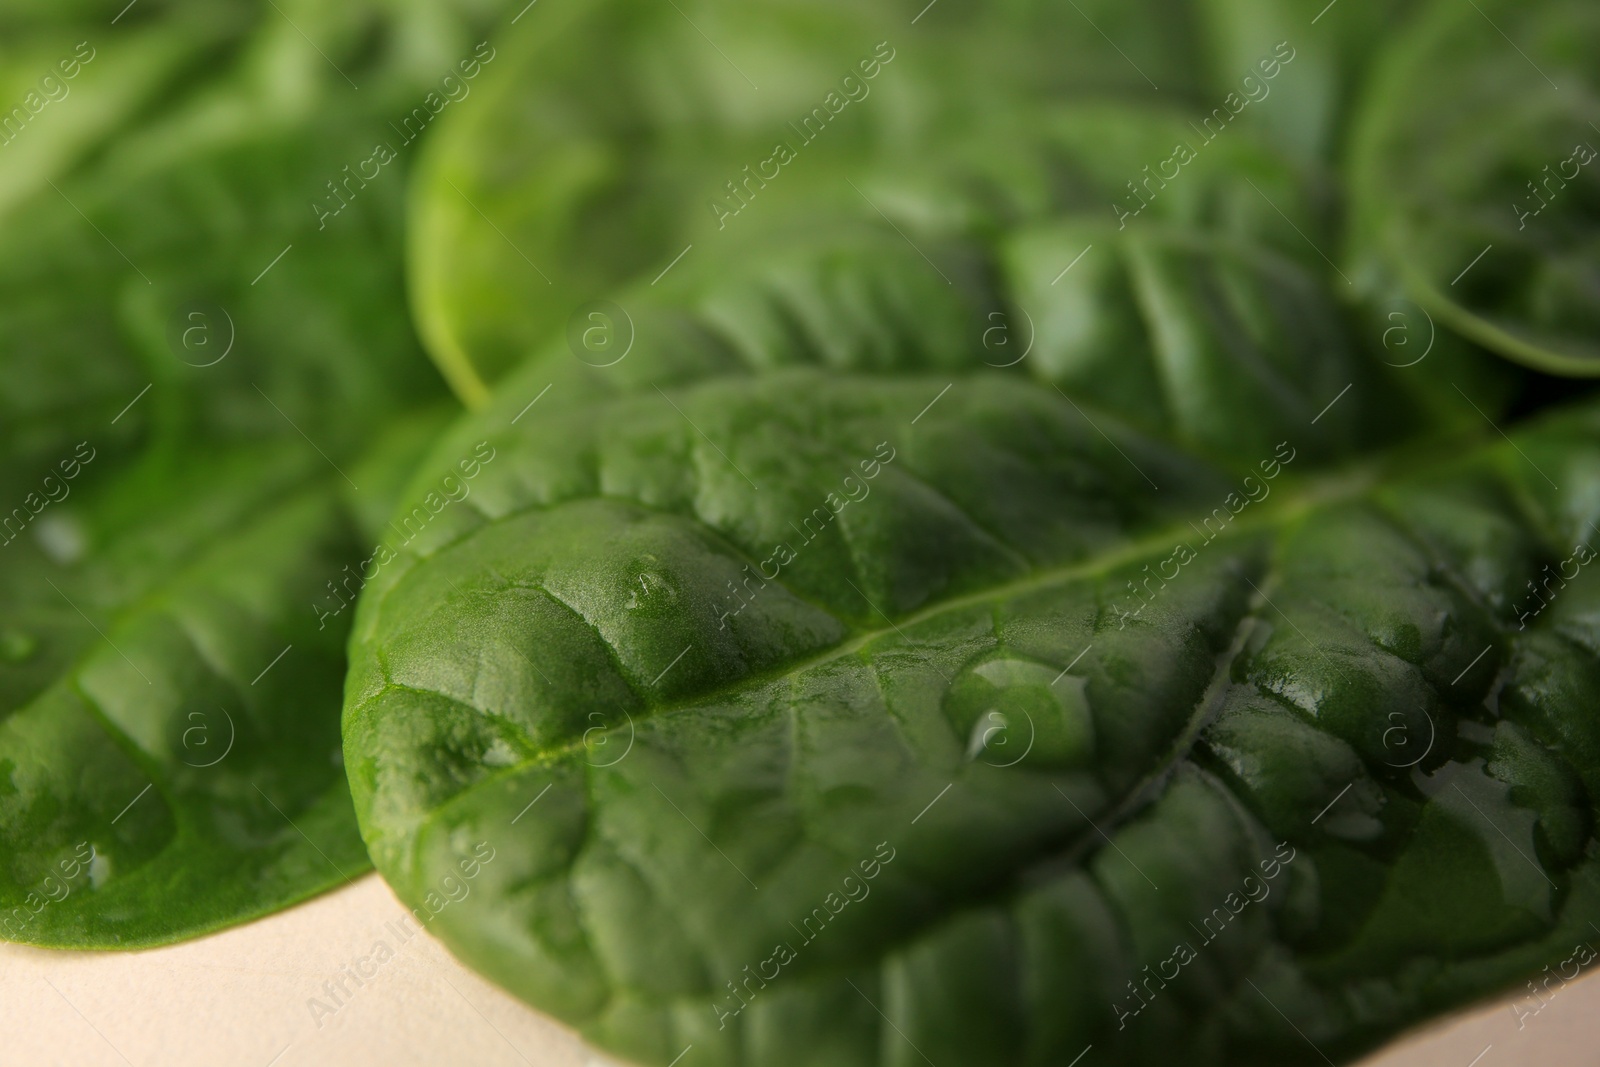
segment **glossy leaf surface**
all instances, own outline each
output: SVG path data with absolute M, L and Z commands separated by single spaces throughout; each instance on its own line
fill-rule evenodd
M 469 495 L 419 526 L 363 596 L 347 693 L 345 754 L 365 838 L 379 868 L 456 952 L 516 993 L 642 1062 L 791 1063 L 949 1062 L 1066 1062 L 1090 1043 L 1153 1063 L 1180 1026 L 1214 1062 L 1294 1062 L 1315 1055 L 1244 980 L 1296 998 L 1280 1006 L 1322 1047 L 1349 1056 L 1419 1016 L 1506 984 L 1594 910 L 1582 857 L 1591 817 L 1577 738 L 1588 660 L 1548 615 L 1517 631 L 1524 584 L 1583 540 L 1596 457 L 1592 416 L 1534 434 L 1516 450 L 1472 445 L 1474 460 L 1369 455 L 1397 398 L 1339 331 L 1338 313 L 1273 255 L 1148 226 L 1122 235 L 1066 221 L 1021 225 L 988 247 L 844 217 L 764 249 L 752 243 L 618 295 L 630 340 L 620 358 L 560 339 L 506 382 L 490 406 L 444 436 L 411 495 L 477 470 Z M 1130 983 L 1171 957 L 1186 925 L 1257 893 L 1281 843 L 1271 895 L 1143 1018 Z M 1039 318 L 1033 353 L 1019 360 L 983 332 L 1035 292 L 1078 313 Z M 1567 845 L 1515 870 L 1493 825 L 1524 826 L 1526 852 L 1547 810 L 1527 798 L 1537 778 Z M 1434 881 L 1460 885 L 1451 916 L 1406 932 Z M 1537 635 L 1566 689 L 1510 675 Z M 1273 371 L 1310 334 L 1327 347 Z M 1387 1015 L 1351 1006 L 1379 983 Z M 1499 821 L 1466 820 L 1462 789 Z M 1490 689 L 1531 709 L 1511 723 Z M 1057 276 L 1090 243 L 1102 257 Z M 1452 978 L 1413 968 L 1442 954 Z
M 1396 327 L 1322 251 L 1339 226 L 1318 184 L 1357 55 L 1308 46 L 1308 85 L 1283 92 L 1309 128 L 1196 130 L 1188 158 L 1171 146 L 1209 90 L 1185 67 L 1172 112 L 1139 109 L 1104 81 L 1099 100 L 1055 101 L 1017 45 L 1014 81 L 978 47 L 942 49 L 936 29 L 900 47 L 866 98 L 761 182 L 747 177 L 812 83 L 875 33 L 871 7 L 812 41 L 773 15 L 695 6 L 724 55 L 664 10 L 634 28 L 618 3 L 539 23 L 484 104 L 440 137 L 416 192 L 412 293 L 434 359 L 477 412 L 445 435 L 411 487 L 403 541 L 362 596 L 344 708 L 346 763 L 368 850 L 401 897 L 463 960 L 621 1056 L 651 1064 L 967 1064 L 1166 1063 L 1176 1040 L 1197 1064 L 1315 1063 L 1352 1058 L 1409 1025 L 1570 958 L 1600 909 L 1593 840 L 1593 559 L 1600 436 L 1592 406 L 1526 428 L 1508 445 L 1485 421 L 1477 355 L 1414 324 L 1418 358 L 1390 347 Z M 635 31 L 656 46 L 637 68 L 585 65 L 597 53 L 628 54 Z M 1001 41 L 1027 18 L 1009 9 L 987 28 Z M 1225 5 L 1207 5 L 1208 32 L 1227 37 Z M 1188 24 L 1177 17 L 1144 37 L 1150 48 Z M 771 96 L 738 84 L 783 71 Z
M 469 495 L 425 528 L 362 601 L 347 700 L 345 753 L 364 833 L 378 867 L 456 952 L 516 993 L 639 1062 L 759 1063 L 1066 1062 L 1091 1043 L 1126 1062 L 1160 1062 L 1180 1032 L 1202 1062 L 1310 1062 L 1353 1055 L 1421 1015 L 1484 994 L 1569 953 L 1600 905 L 1592 862 L 1592 634 L 1596 418 L 1590 410 L 1458 458 L 1383 464 L 1300 478 L 1292 442 L 1246 473 L 1208 468 L 1128 431 L 1016 376 L 989 375 L 942 378 L 842 379 L 796 370 L 617 397 L 574 409 L 491 407 L 469 427 L 493 452 Z M 441 450 L 428 478 L 442 480 L 454 454 Z

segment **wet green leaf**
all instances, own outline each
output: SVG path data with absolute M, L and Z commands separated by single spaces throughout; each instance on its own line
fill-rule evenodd
M 751 1063 L 900 1063 L 922 1051 L 940 1063 L 1067 1062 L 1089 1043 L 1154 1063 L 1182 1027 L 1213 1062 L 1296 1062 L 1316 1056 L 1244 980 L 1256 981 L 1329 1053 L 1352 1055 L 1423 1015 L 1506 985 L 1595 910 L 1583 850 L 1593 819 L 1573 730 L 1588 679 L 1558 691 L 1510 673 L 1538 633 L 1569 670 L 1587 664 L 1546 615 L 1524 637 L 1525 581 L 1584 541 L 1597 462 L 1592 415 L 1531 434 L 1516 446 L 1454 445 L 1372 457 L 1373 444 L 1427 423 L 1346 340 L 1337 309 L 1293 263 L 1239 243 L 1151 226 L 1027 221 L 988 245 L 823 213 L 767 249 L 752 238 L 615 296 L 605 352 L 563 336 L 505 382 L 489 405 L 446 435 L 410 491 L 414 497 L 489 453 L 463 501 L 416 518 L 360 605 L 346 705 L 346 761 L 369 850 L 399 893 L 463 959 L 602 1044 L 645 1062 Z M 1206 951 L 1146 1017 L 1130 983 L 1170 959 L 1179 940 Z M 1019 360 L 983 332 L 1036 299 L 1044 308 L 1031 354 Z M 1192 930 L 1267 883 L 1272 900 L 1222 937 Z M 861 868 L 880 846 L 902 858 L 868 889 Z M 1451 909 L 1418 903 L 1427 884 L 1463 886 Z M 1490 693 L 1540 706 L 1544 717 L 1502 715 Z

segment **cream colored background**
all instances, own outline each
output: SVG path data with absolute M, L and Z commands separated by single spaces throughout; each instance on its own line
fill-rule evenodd
M 341 968 L 370 953 L 376 940 L 398 941 L 384 924 L 406 914 L 383 881 L 371 873 L 343 889 L 263 920 L 174 947 L 133 953 L 66 953 L 0 944 L 0 1065 L 26 1067 L 61 1064 L 76 1067 L 309 1067 L 315 1065 L 404 1067 L 470 1064 L 474 1067 L 611 1067 L 613 1061 L 589 1050 L 564 1027 L 534 1012 L 459 964 L 432 938 L 419 932 L 378 969 L 335 1015 L 317 1024 L 307 1004 Z M 1435 1025 L 1365 1062 L 1361 1067 L 1509 1067 L 1537 1062 L 1542 1067 L 1589 1067 L 1600 1028 L 1600 983 L 1591 977 L 1564 989 L 1520 1030 L 1507 1004 L 1489 1005 Z

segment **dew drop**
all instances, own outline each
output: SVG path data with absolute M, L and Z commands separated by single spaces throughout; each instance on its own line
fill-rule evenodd
M 626 609 L 637 613 L 644 611 L 658 614 L 674 608 L 678 599 L 678 591 L 674 582 L 661 565 L 661 560 L 654 554 L 646 554 L 634 559 L 628 569 Z
M 71 515 L 52 512 L 41 517 L 32 527 L 36 541 L 47 556 L 56 563 L 64 566 L 74 563 L 83 556 L 87 545 L 87 535 L 81 523 Z
M 480 758 L 483 763 L 492 767 L 500 767 L 511 766 L 518 762 L 518 755 L 502 738 L 496 738 L 490 746 L 485 749 Z
M 1025 763 L 1031 767 L 1079 767 L 1089 764 L 1094 754 L 1094 727 L 1083 677 L 1062 675 L 1058 667 L 1007 657 L 992 659 L 963 670 L 950 689 L 945 710 L 951 724 L 967 738 L 967 759 L 1003 768 Z
M 991 741 L 996 749 L 1003 748 L 1008 739 L 1004 736 L 1010 729 L 1010 721 L 1003 713 L 991 707 L 982 714 L 974 724 L 968 744 L 966 754 L 968 760 L 974 760 L 990 750 Z
M 106 854 L 96 849 L 88 867 L 91 888 L 98 889 L 111 877 L 112 869 L 112 862 Z

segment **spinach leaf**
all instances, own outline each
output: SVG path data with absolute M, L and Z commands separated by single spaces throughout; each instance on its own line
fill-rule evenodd
M 1299 262 L 1250 241 L 1153 219 L 1123 228 L 1070 215 L 1051 217 L 1048 201 L 1020 213 L 1002 209 L 980 225 L 944 226 L 942 219 L 970 217 L 996 197 L 962 195 L 959 181 L 928 180 L 884 167 L 854 182 L 886 212 L 821 193 L 789 215 L 774 209 L 748 232 L 730 232 L 660 278 L 643 279 L 606 302 L 582 305 L 566 331 L 508 380 L 494 404 L 509 418 L 548 385 L 569 405 L 584 397 L 802 365 L 876 374 L 1014 368 L 1203 457 L 1248 465 L 1292 432 L 1306 464 L 1322 462 L 1457 419 L 1436 405 L 1441 368 L 1473 381 L 1473 359 L 1442 351 L 1426 371 L 1401 376 L 1378 366 L 1357 340 L 1358 323 Z M 1183 210 L 1195 222 L 1228 218 L 1192 202 Z M 1482 416 L 1451 391 L 1448 397 L 1481 427 Z
M 1081 26 L 1114 27 L 1096 6 L 1060 15 L 1081 25 L 1070 28 L 1026 4 L 981 17 L 954 6 L 918 23 L 915 38 L 875 4 L 801 19 L 786 6 L 732 12 L 715 3 L 689 8 L 690 16 L 718 20 L 720 56 L 678 11 L 615 2 L 531 13 L 503 45 L 507 61 L 485 73 L 481 101 L 445 116 L 424 155 L 413 195 L 409 279 L 418 326 L 439 368 L 469 407 L 487 403 L 488 388 L 563 329 L 586 326 L 593 301 L 624 286 L 646 302 L 690 272 L 738 275 L 744 262 L 851 227 L 899 227 L 955 285 L 1002 268 L 989 251 L 963 258 L 959 248 L 1069 216 L 1086 237 L 1026 292 L 1034 298 L 1109 224 L 1117 233 L 1100 250 L 1137 243 L 1126 231 L 1199 230 L 1198 241 L 1266 262 L 1264 251 L 1294 261 L 1278 290 L 1317 289 L 1317 322 L 1354 317 L 1365 348 L 1408 333 L 1395 322 L 1415 319 L 1415 344 L 1395 366 L 1427 351 L 1468 384 L 1484 378 L 1483 360 L 1451 350 L 1414 306 L 1326 299 L 1323 289 L 1356 298 L 1354 283 L 1325 257 L 1341 230 L 1321 160 L 1296 160 L 1256 136 L 1283 142 L 1272 124 L 1234 121 L 1225 91 L 1186 73 L 1157 97 L 1136 74 L 1142 60 L 1192 30 L 1193 12 L 1136 3 L 1146 32 L 1123 35 L 1140 51 L 1117 60 L 1143 87 L 1136 92 L 1080 53 L 1114 48 L 1086 43 Z M 1286 103 L 1294 126 L 1314 110 L 1328 138 L 1345 75 L 1365 58 L 1348 39 L 1372 36 L 1361 19 L 1342 22 L 1339 49 L 1267 46 L 1279 93 L 1301 74 L 1322 86 Z M 1000 323 L 1019 340 L 1032 332 L 1022 313 L 977 299 L 987 329 Z M 848 103 L 839 82 L 872 43 L 889 61 L 870 59 Z M 1481 418 L 1448 389 L 1439 417 L 1459 421 Z M 773 71 L 773 86 L 759 93 L 739 77 Z M 1312 362 L 1313 377 L 1339 378 L 1339 361 Z M 1247 18 L 1206 8 L 1206 20 L 1235 27 Z M 831 92 L 838 113 L 823 123 L 814 116 Z M 1116 365 L 1122 353 L 1104 344 L 1094 358 Z M 1139 399 L 1144 417 L 1159 410 Z
M 352 817 L 338 739 L 337 712 L 353 603 L 384 519 L 446 411 L 414 413 L 383 434 L 365 459 L 347 464 L 349 483 L 301 440 L 235 449 L 202 460 L 154 453 L 121 470 L 89 445 L 57 476 L 50 500 L 20 533 L 8 515 L 0 551 L 8 555 L 0 585 L 0 870 L 0 938 L 56 947 L 136 947 L 178 940 L 276 910 L 351 878 L 369 865 Z
M 26 441 L 47 460 L 75 442 L 112 424 L 122 440 L 260 439 L 294 434 L 296 424 L 334 456 L 348 456 L 380 426 L 386 413 L 437 395 L 437 382 L 408 329 L 399 276 L 398 181 L 364 190 L 338 226 L 318 233 L 310 206 L 323 177 L 339 174 L 360 127 L 343 116 L 304 123 L 261 111 L 249 114 L 252 124 L 203 139 L 137 138 L 119 145 L 93 174 L 45 191 L 16 212 L 0 245 L 0 284 L 17 296 L 0 317 L 0 341 L 13 354 L 17 387 L 6 393 L 8 450 L 19 452 Z M 366 352 L 363 359 L 328 360 L 329 351 Z M 121 415 L 147 385 L 151 395 Z
M 462 959 L 617 1053 L 648 1063 L 1065 1063 L 1089 1046 L 1124 1063 L 1164 1062 L 1177 1038 L 1203 1063 L 1308 1063 L 1352 1056 L 1426 1014 L 1484 995 L 1569 954 L 1600 906 L 1593 840 L 1596 579 L 1592 569 L 1600 413 L 1589 407 L 1522 433 L 1307 477 L 1292 438 L 1247 466 L 1213 467 L 1123 428 L 1117 419 L 1009 372 L 858 376 L 797 368 L 554 404 L 504 396 L 441 445 L 417 486 L 478 470 L 469 495 L 417 529 L 360 603 L 345 714 L 346 763 L 367 846 L 394 888 Z
M 1204 46 L 1208 89 L 1218 106 L 1238 111 L 1243 125 L 1305 164 L 1325 163 L 1340 154 L 1347 116 L 1375 58 L 1382 53 L 1382 44 L 1421 5 L 1415 0 L 1382 0 L 1369 4 L 1314 8 L 1284 0 L 1200 0 L 1195 6 Z
M 4 655 L 0 665 L 0 934 L 9 940 L 64 947 L 133 947 L 175 940 L 275 909 L 359 873 L 366 860 L 352 828 L 334 721 L 344 625 L 319 626 L 313 607 L 356 550 L 356 538 L 339 500 L 339 481 L 310 450 L 285 444 L 202 462 L 146 464 L 92 488 L 94 449 L 77 489 L 34 520 L 35 527 L 6 543 Z
M 466 29 L 445 17 L 375 19 L 375 4 L 296 21 L 315 30 L 331 55 L 319 55 L 279 11 L 242 45 L 239 59 L 109 142 L 80 171 L 10 212 L 0 244 L 0 282 L 8 293 L 0 334 L 10 360 L 4 419 L 0 594 L 6 621 L 0 629 L 0 937 L 63 947 L 127 947 L 171 942 L 274 910 L 342 881 L 366 866 L 340 761 L 337 721 L 350 610 L 381 528 L 442 416 L 422 408 L 441 388 L 409 329 L 400 274 L 401 160 L 382 179 L 344 186 L 351 202 L 322 230 L 312 206 L 400 101 L 412 102 L 462 54 L 436 55 Z M 417 29 L 449 30 L 419 49 Z M 367 82 L 360 97 L 344 76 Z
M 1031 186 L 1013 173 L 1001 197 L 1084 201 L 1106 219 L 1128 180 L 1172 154 L 1171 130 L 1188 126 L 1174 111 L 1142 115 L 1123 105 L 1199 99 L 1190 5 L 1162 0 L 1088 0 L 1073 6 L 1013 4 L 993 9 L 947 2 L 920 19 L 888 2 L 826 8 L 783 0 L 751 5 L 712 1 L 673 7 L 639 0 L 531 10 L 505 36 L 504 57 L 486 74 L 483 104 L 445 116 L 425 155 L 412 203 L 411 293 L 423 341 L 458 395 L 471 407 L 584 304 L 636 279 L 648 281 L 681 251 L 760 229 L 798 204 L 813 211 L 820 196 L 861 207 L 848 181 L 881 164 L 905 171 L 907 159 L 947 175 L 956 157 L 964 171 L 1005 169 L 1021 144 L 1032 145 L 1059 120 L 1049 102 L 1071 95 L 1094 101 L 1096 113 L 1063 123 L 1060 147 L 1073 157 L 1036 169 Z M 1296 216 L 1301 192 L 1279 197 L 1285 167 L 1264 160 L 1241 140 L 1215 154 L 1247 161 L 1268 192 Z M 1160 210 L 1209 207 L 1197 180 Z M 1230 189 L 1226 199 L 1254 218 L 1272 211 Z M 1154 89 L 1144 70 L 1159 72 L 1161 93 Z
M 1368 284 L 1377 289 L 1396 283 L 1448 327 L 1505 356 L 1551 374 L 1600 375 L 1594 290 L 1600 277 L 1595 235 L 1600 183 L 1595 162 L 1600 136 L 1595 130 L 1600 14 L 1589 4 L 1559 0 L 1530 6 L 1499 2 L 1477 5 L 1436 4 L 1390 48 L 1371 83 L 1355 127 L 1349 172 L 1354 210 L 1352 239 Z
M 566 75 L 529 60 L 507 68 L 509 81 L 470 118 L 445 131 L 421 183 L 412 282 L 422 329 L 441 368 L 467 403 L 485 404 L 484 381 L 531 350 L 559 382 L 575 377 L 639 387 L 742 367 L 755 371 L 795 361 L 875 371 L 1021 363 L 1045 381 L 1079 391 L 1107 411 L 1206 455 L 1247 462 L 1353 387 L 1355 401 L 1337 406 L 1303 433 L 1307 455 L 1325 459 L 1415 428 L 1416 406 L 1414 377 L 1376 385 L 1384 373 L 1360 355 L 1347 311 L 1322 283 L 1328 269 L 1307 241 L 1324 220 L 1296 170 L 1237 130 L 1212 145 L 1179 114 L 1104 103 L 1030 107 L 1015 122 L 989 115 L 958 137 L 930 128 L 907 148 L 902 134 L 842 128 L 830 155 L 772 124 L 805 151 L 770 183 L 749 170 L 742 198 L 722 191 L 699 166 L 730 168 L 697 136 L 671 121 L 648 142 L 598 125 L 589 134 L 608 151 L 642 153 L 622 170 L 660 165 L 678 136 L 694 139 L 694 151 L 670 180 L 656 176 L 641 186 L 658 199 L 585 213 L 544 179 L 580 142 L 540 128 L 561 110 L 537 102 L 571 88 Z M 1144 200 L 1121 188 L 1187 137 L 1198 144 L 1178 181 L 1149 178 Z M 618 352 L 651 349 L 613 369 L 603 352 L 589 354 L 604 374 L 588 374 L 568 350 L 581 338 L 614 335 Z M 537 281 L 514 261 L 531 249 L 562 261 L 562 280 Z M 603 316 L 581 294 L 618 279 L 632 282 Z M 882 68 L 879 77 L 934 77 L 906 56 Z M 700 315 L 686 336 L 666 324 L 687 307 Z M 529 159 L 509 166 L 497 154 L 504 145 L 529 146 Z M 688 217 L 695 182 L 717 201 Z M 662 344 L 699 348 L 663 359 Z M 566 54 L 556 33 L 543 46 Z M 676 225 L 679 239 L 656 237 Z
M 57 175 L 11 209 L 0 232 L 0 286 L 11 296 L 0 310 L 0 351 L 6 352 L 11 383 L 0 395 L 0 452 L 10 457 L 0 483 L 8 498 L 22 494 L 79 440 L 113 435 L 119 453 L 152 441 L 163 447 L 306 436 L 336 460 L 362 452 L 395 412 L 437 399 L 442 387 L 412 333 L 401 271 L 402 207 L 407 169 L 416 150 L 393 128 L 411 116 L 472 51 L 485 16 L 466 3 L 422 11 L 388 2 L 341 5 L 261 5 L 260 21 L 215 64 L 192 72 L 196 85 L 109 139 L 71 177 Z M 41 115 L 5 153 L 45 136 L 81 102 L 75 94 Z M 86 81 L 100 64 L 126 63 L 141 40 L 108 36 L 80 77 Z M 159 41 L 181 33 L 181 23 L 158 22 L 145 31 Z

